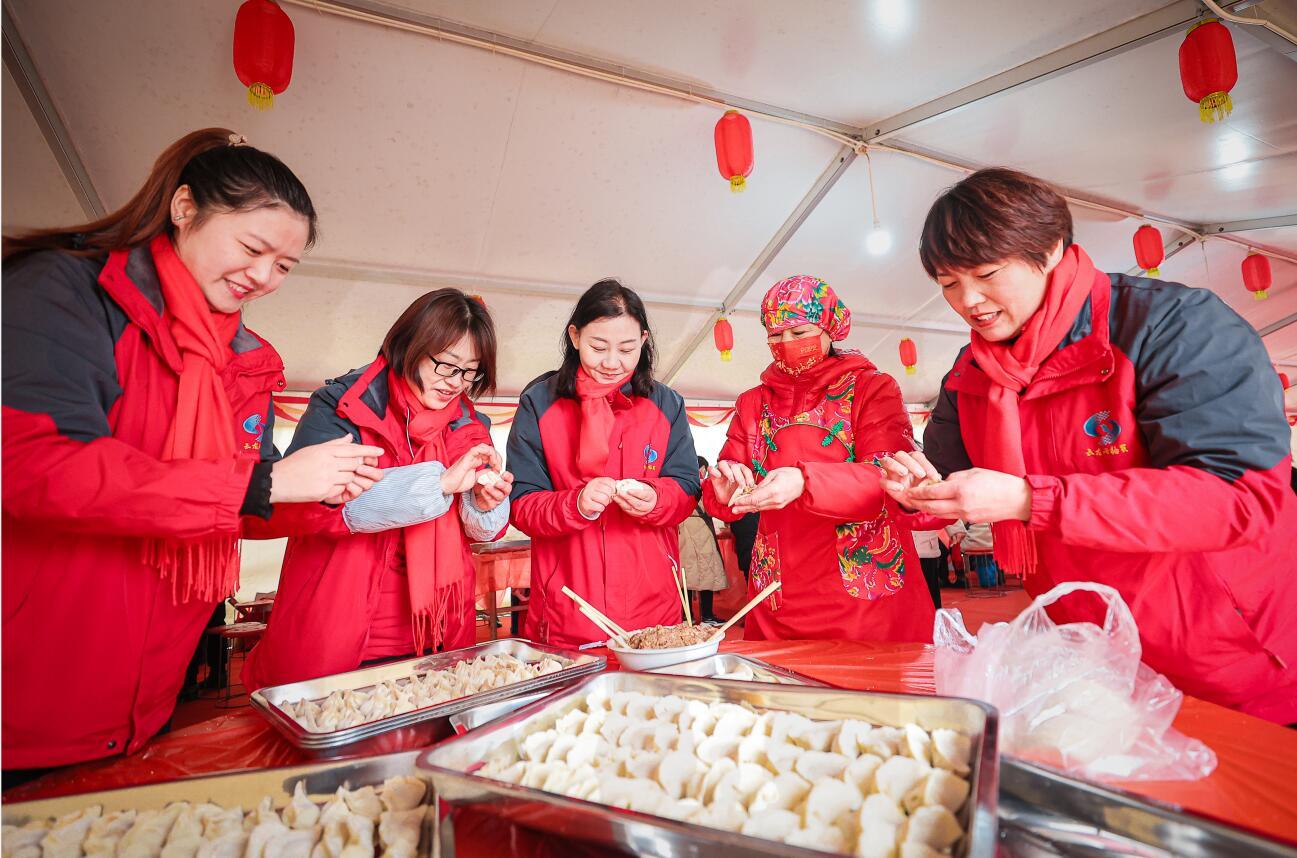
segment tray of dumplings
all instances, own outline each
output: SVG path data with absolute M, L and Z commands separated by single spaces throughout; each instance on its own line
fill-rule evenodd
M 730 653 L 719 653 L 712 656 L 653 669 L 646 672 L 663 674 L 777 684 L 799 685 L 817 687 L 830 687 L 825 683 L 800 673 L 774 665 L 757 658 Z
M 431 854 L 432 792 L 426 775 L 415 767 L 418 750 L 344 763 L 324 764 L 183 779 L 160 784 L 3 805 L 3 847 L 8 858 L 326 858 L 417 858 Z
M 977 701 L 627 672 L 596 675 L 425 752 L 418 765 L 430 774 L 439 800 L 452 806 L 485 810 L 523 826 L 647 856 L 812 856 L 825 853 L 873 858 L 992 858 L 997 837 L 998 717 L 994 709 Z M 434 841 L 446 844 L 451 821 L 435 821 Z
M 392 731 L 436 721 L 449 728 L 444 718 L 482 705 L 560 685 L 603 669 L 607 665 L 604 657 L 537 644 L 522 639 L 504 639 L 430 656 L 406 659 L 344 673 L 259 689 L 250 696 L 251 705 L 300 750 L 324 756 Z

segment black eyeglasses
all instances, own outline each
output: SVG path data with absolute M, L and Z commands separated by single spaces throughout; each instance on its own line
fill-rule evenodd
M 429 355 L 430 359 L 434 365 L 434 372 L 439 376 L 452 379 L 462 375 L 466 383 L 472 384 L 484 378 L 486 373 L 480 369 L 466 369 L 454 364 L 440 361 Z

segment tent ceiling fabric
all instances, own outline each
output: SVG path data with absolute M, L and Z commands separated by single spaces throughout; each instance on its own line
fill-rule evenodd
M 838 144 L 801 129 L 754 118 L 756 165 L 745 193 L 734 196 L 716 172 L 711 140 L 718 110 L 570 74 L 490 52 L 288 6 L 298 34 L 293 83 L 266 114 L 249 109 L 230 65 L 230 38 L 237 2 L 11 0 L 12 15 L 100 195 L 110 208 L 125 202 L 165 143 L 198 126 L 227 125 L 288 162 L 306 182 L 322 215 L 322 238 L 312 257 L 354 278 L 298 273 L 279 293 L 249 306 L 248 323 L 280 347 L 294 387 L 308 387 L 370 359 L 397 314 L 429 284 L 458 282 L 485 297 L 501 330 L 501 394 L 509 395 L 554 363 L 572 292 L 610 275 L 663 301 L 650 306 L 662 368 L 673 364 L 824 170 Z M 824 4 L 821 15 L 776 0 L 654 4 L 576 0 L 405 0 L 404 8 L 857 126 L 900 112 L 1164 6 L 1165 0 L 1104 0 L 1083 4 L 886 0 Z M 970 165 L 1004 163 L 1027 169 L 1090 198 L 1194 224 L 1297 214 L 1297 64 L 1233 26 L 1241 74 L 1231 119 L 1205 126 L 1179 89 L 1175 34 L 909 128 L 889 142 Z M 916 241 L 927 206 L 962 174 L 899 154 L 871 154 L 879 219 L 894 238 L 890 254 L 870 255 L 863 243 L 872 221 L 866 160 L 854 161 L 738 305 L 734 362 L 722 364 L 708 339 L 688 357 L 674 384 L 690 398 L 728 400 L 754 383 L 769 357 L 754 311 L 765 286 L 790 273 L 816 274 L 832 283 L 862 320 L 848 341 L 898 378 L 909 401 L 929 399 L 967 336 L 917 262 Z M 4 228 L 77 221 L 82 213 L 7 70 L 4 86 Z M 1238 267 L 1246 247 L 1214 241 L 1180 251 L 1163 265 L 1164 277 L 1214 289 L 1259 328 L 1297 314 L 1297 265 L 1276 261 L 1270 301 L 1256 302 L 1243 290 Z M 1107 271 L 1132 268 L 1131 235 L 1141 221 L 1076 207 L 1077 237 Z M 934 328 L 916 333 L 920 372 L 904 376 L 889 320 Z M 1297 256 L 1297 226 L 1239 232 L 1234 238 Z M 1297 364 L 1297 324 L 1265 338 L 1275 360 Z

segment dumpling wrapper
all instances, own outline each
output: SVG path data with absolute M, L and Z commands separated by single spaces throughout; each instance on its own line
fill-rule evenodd
M 612 745 L 618 745 L 621 735 L 630 727 L 631 723 L 624 713 L 619 713 L 611 710 L 606 716 L 603 723 L 598 729 L 598 734 Z
M 86 853 L 86 858 L 112 858 L 117 852 L 117 845 L 135 823 L 135 810 L 119 810 L 96 819 L 91 826 L 82 845 L 82 852 Z M 193 858 L 202 842 L 202 818 L 198 815 L 203 807 L 214 807 L 219 812 L 219 807 L 212 805 L 198 805 L 179 815 L 162 850 L 162 858 Z M 180 828 L 180 820 L 192 817 L 193 823 L 178 833 L 184 840 L 184 844 L 175 849 L 170 847 L 177 834 L 176 828 Z M 20 858 L 15 853 L 13 858 Z
M 875 774 L 875 781 L 879 792 L 886 795 L 899 805 L 905 806 L 911 792 L 917 789 L 921 792 L 923 780 L 930 769 L 921 763 L 908 757 L 894 756 L 884 761 Z
M 808 821 L 815 820 L 826 825 L 835 823 L 842 815 L 859 810 L 863 802 L 863 796 L 855 786 L 834 778 L 824 778 L 813 785 L 806 799 L 805 814 Z
M 209 817 L 222 813 L 222 809 L 215 804 L 205 803 L 199 805 L 187 807 L 180 813 L 171 828 L 159 858 L 194 858 L 203 840 L 204 821 Z
M 240 807 L 240 827 L 234 831 L 228 831 L 212 839 L 205 839 L 200 846 L 196 854 L 196 858 L 242 858 L 250 835 L 242 829 L 242 812 Z
M 756 722 L 756 715 L 752 711 L 738 709 L 721 715 L 717 720 L 711 733 L 712 737 L 745 737 Z
M 626 716 L 633 721 L 648 721 L 654 718 L 654 707 L 657 702 L 657 698 L 641 695 L 628 701 L 625 712 Z
M 546 754 L 544 761 L 548 763 L 565 762 L 569 754 L 576 745 L 578 740 L 577 736 L 568 734 L 560 734 L 550 746 Z
M 654 700 L 652 708 L 653 715 L 656 719 L 664 721 L 674 721 L 676 716 L 685 710 L 686 701 L 677 695 L 671 694 Z
M 346 817 L 351 812 L 346 804 L 344 796 L 346 791 L 345 787 L 339 787 L 332 798 L 323 807 L 318 823 L 322 826 L 326 826 L 330 823 Z
M 932 741 L 927 731 L 915 724 L 911 723 L 905 726 L 906 744 L 909 755 L 914 759 L 926 765 L 932 765 L 931 749 Z
M 295 786 L 292 799 L 282 812 L 283 823 L 291 829 L 300 830 L 310 829 L 317 825 L 321 814 L 321 809 L 306 795 L 304 781 L 299 780 Z
M 840 731 L 841 722 L 835 721 L 828 721 L 824 722 L 812 722 L 812 726 L 802 731 L 795 741 L 812 751 L 821 752 L 827 752 Z
M 963 834 L 963 830 L 955 816 L 945 807 L 924 806 L 916 809 L 910 816 L 905 837 L 906 842 L 924 844 L 938 850 L 947 850 L 956 843 Z
M 958 813 L 968 797 L 971 785 L 965 780 L 944 769 L 936 769 L 929 773 L 923 792 L 923 804 L 930 806 L 942 806 L 954 813 Z
M 857 839 L 855 858 L 897 858 L 897 842 L 899 838 L 899 825 L 881 822 L 874 822 L 862 827 Z
M 780 810 L 793 810 L 801 804 L 811 789 L 811 784 L 799 775 L 791 771 L 776 776 L 770 781 L 762 786 L 753 797 L 749 806 L 752 813 Z
M 264 858 L 309 858 L 321 835 L 320 826 L 314 826 L 306 829 L 285 829 L 277 833 L 266 843 L 263 853 Z
M 531 733 L 523 738 L 519 752 L 520 756 L 525 760 L 541 762 L 546 760 L 549 751 L 559 736 L 557 731 L 552 729 Z
M 359 789 L 345 792 L 343 797 L 352 814 L 361 816 L 373 822 L 377 821 L 383 810 L 381 802 L 373 786 L 366 786 Z
M 899 826 L 905 822 L 906 816 L 897 804 L 887 796 L 879 793 L 875 793 L 865 797 L 860 809 L 858 818 L 859 828 L 863 831 L 872 826 L 879 825 Z
M 709 736 L 698 743 L 696 752 L 699 759 L 708 764 L 714 764 L 723 759 L 728 759 L 732 761 L 736 758 L 741 738 L 733 737 Z
M 865 795 L 876 791 L 875 777 L 877 770 L 883 762 L 882 758 L 872 753 L 863 753 L 848 764 L 843 774 L 843 779 L 855 785 Z
M 477 485 L 485 487 L 494 485 L 502 480 L 499 474 L 491 468 L 480 470 L 476 478 Z
M 662 754 L 649 751 L 643 751 L 637 753 L 624 763 L 624 767 L 628 775 L 635 778 L 648 779 L 654 779 L 664 758 Z
M 935 767 L 946 769 L 959 774 L 968 774 L 970 770 L 969 763 L 971 752 L 971 738 L 950 729 L 937 729 L 932 732 L 932 760 Z
M 814 722 L 798 713 L 774 712 L 770 720 L 770 734 L 772 742 L 795 741 L 800 738 L 803 732 L 813 726 Z
M 565 761 L 570 767 L 577 768 L 591 765 L 598 759 L 602 758 L 611 749 L 607 742 L 595 733 L 588 733 L 576 737 L 571 748 L 565 757 Z
M 821 850 L 828 852 L 845 852 L 847 845 L 846 836 L 839 828 L 829 825 L 822 825 L 813 823 L 789 835 L 784 842 L 789 845 Z
M 188 802 L 178 802 L 169 805 L 160 811 L 145 812 L 138 815 L 135 823 L 119 842 L 116 851 L 117 858 L 158 858 L 177 819 L 190 808 Z
M 50 830 L 44 820 L 33 820 L 21 827 L 4 824 L 0 839 L 0 853 L 5 858 L 41 858 L 40 842 Z
M 843 774 L 849 761 L 847 757 L 836 753 L 820 751 L 803 751 L 797 759 L 794 767 L 797 773 L 813 784 L 824 778 L 838 778 Z
M 579 735 L 589 714 L 578 708 L 574 708 L 558 718 L 553 729 L 560 735 Z
M 710 804 L 704 808 L 690 820 L 694 822 L 723 830 L 734 832 L 739 832 L 749 819 L 748 814 L 745 808 L 736 801 L 718 801 Z
M 763 838 L 778 841 L 785 841 L 791 834 L 799 829 L 801 824 L 801 816 L 788 810 L 780 809 L 775 809 L 751 815 L 741 828 L 741 833 L 745 835 Z
M 857 757 L 861 753 L 863 739 L 867 738 L 873 730 L 873 726 L 866 722 L 852 719 L 848 719 L 841 722 L 841 727 L 834 739 L 831 748 L 835 752 L 853 758 Z
M 219 839 L 236 832 L 244 833 L 243 828 L 244 813 L 241 807 L 224 808 L 204 818 L 204 839 L 209 841 Z
M 42 858 L 80 858 L 83 852 L 82 846 L 92 825 L 101 818 L 102 806 L 97 805 L 83 808 L 59 818 L 48 831 L 40 842 Z
M 641 487 L 647 487 L 647 484 L 635 479 L 622 479 L 615 482 L 615 494 L 620 495 L 626 495 L 631 490 Z
M 662 759 L 658 768 L 657 779 L 666 794 L 675 801 L 684 798 L 686 786 L 701 768 L 697 759 L 689 750 L 678 750 L 667 754 Z
M 804 751 L 799 747 L 789 742 L 777 740 L 772 736 L 767 745 L 765 751 L 766 757 L 773 769 L 780 774 L 790 773 L 795 771 L 797 763 Z
M 700 793 L 694 796 L 705 804 L 711 804 L 713 791 L 717 783 L 726 775 L 737 770 L 738 766 L 732 759 L 725 757 L 719 760 L 706 769 L 701 785 Z
M 396 776 L 386 780 L 383 784 L 380 793 L 380 799 L 386 811 L 407 811 L 418 807 L 422 804 L 427 791 L 427 785 L 421 778 L 409 776 Z
M 277 835 L 291 830 L 276 816 L 273 818 L 257 824 L 249 831 L 243 858 L 264 858 L 265 848 L 269 841 Z

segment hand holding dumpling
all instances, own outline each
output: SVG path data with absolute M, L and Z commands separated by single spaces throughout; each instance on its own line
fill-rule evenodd
M 497 470 L 501 468 L 502 463 L 498 453 L 490 444 L 478 444 L 471 448 L 445 470 L 441 478 L 442 492 L 448 496 L 468 491 L 477 485 L 477 471 L 484 465 Z
M 513 475 L 507 471 L 498 472 L 492 469 L 487 469 L 478 473 L 473 491 L 473 495 L 476 506 L 484 512 L 493 510 L 506 500 L 510 494 L 513 482 Z
M 613 500 L 624 512 L 633 517 L 640 518 L 650 513 L 657 505 L 657 494 L 652 485 L 638 480 L 622 480 L 617 482 Z

